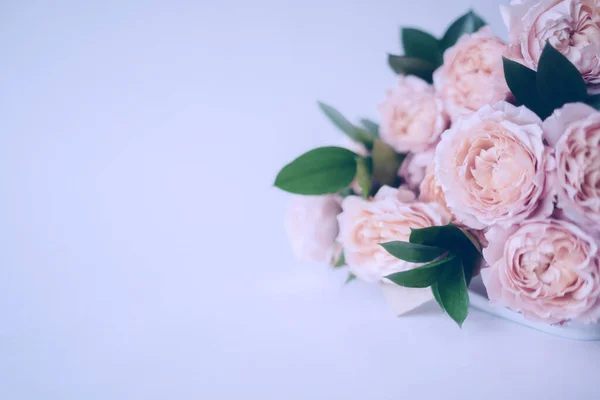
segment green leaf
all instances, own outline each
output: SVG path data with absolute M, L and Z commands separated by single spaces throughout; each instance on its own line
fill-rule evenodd
M 310 151 L 302 155 L 283 168 L 277 176 L 274 185 L 283 190 L 291 193 L 307 195 L 316 195 L 336 193 L 350 185 L 356 174 L 356 154 L 344 148 L 336 147 L 322 147 Z
M 392 55 L 388 54 L 388 63 L 390 66 L 396 73 L 404 75 L 414 75 L 430 83 L 433 81 L 433 73 L 436 69 L 436 65 L 421 59 L 412 57 Z
M 587 97 L 587 91 L 585 82 L 576 67 L 563 55 L 548 43 L 547 43 L 543 50 L 539 61 L 537 73 L 537 88 L 541 96 L 553 110 L 562 107 L 565 103 L 584 102 Z
M 418 29 L 412 28 L 402 28 L 401 35 L 405 56 L 424 60 L 431 63 L 437 67 L 441 65 L 443 61 L 443 53 L 440 47 L 439 42 L 435 37 L 428 33 Z
M 459 228 L 465 236 L 471 243 L 472 244 L 474 249 L 480 254 L 482 253 L 482 245 L 479 240 L 472 232 L 467 230 L 463 228 Z
M 452 23 L 446 31 L 441 41 L 442 49 L 445 50 L 454 45 L 462 35 L 477 32 L 482 27 L 486 25 L 485 21 L 471 10 L 467 13 Z
M 452 224 L 442 226 L 436 226 L 420 229 L 411 229 L 410 242 L 420 244 L 439 247 L 447 250 L 457 255 L 463 262 L 467 284 L 471 281 L 475 267 L 480 259 L 480 254 L 479 250 L 469 237 L 459 228 Z
M 347 284 L 357 279 L 357 278 L 354 274 L 350 273 L 349 272 L 347 279 L 345 280 L 345 284 Z
M 373 175 L 376 182 L 380 185 L 385 185 L 394 186 L 398 178 L 397 172 L 405 156 L 397 154 L 392 148 L 377 138 L 374 143 L 372 151 L 373 165 Z
M 355 194 L 352 188 L 350 187 L 346 187 L 338 192 L 337 195 L 341 197 L 342 198 L 344 198 Z
M 513 94 L 519 103 L 534 111 L 541 119 L 545 119 L 552 113 L 552 109 L 540 95 L 537 88 L 537 76 L 536 72 L 519 63 L 503 57 L 504 73 L 507 84 Z
M 472 251 L 478 252 L 476 247 L 460 228 L 453 224 L 449 224 L 442 226 L 435 226 L 418 229 L 411 229 L 410 242 L 411 243 L 421 244 L 429 246 L 435 246 L 447 249 L 451 251 L 465 249 Z
M 444 268 L 448 263 L 452 263 L 456 256 L 451 254 L 441 259 L 420 267 L 405 271 L 396 273 L 386 276 L 386 278 L 398 285 L 411 288 L 423 288 L 428 287 L 437 282 L 437 278 L 440 270 Z
M 357 127 L 350 122 L 338 111 L 334 108 L 321 102 L 317 102 L 320 108 L 333 124 L 353 140 L 361 142 L 365 144 L 370 148 L 372 146 L 373 140 L 368 131 L 362 128 Z
M 464 271 L 460 258 L 455 258 L 444 265 L 444 267 L 439 269 L 439 273 L 437 277 L 437 287 L 440 301 L 443 308 L 456 323 L 461 327 L 468 314 L 469 303 L 469 299 Z
M 383 243 L 379 244 L 390 254 L 399 259 L 409 262 L 420 263 L 433 261 L 442 255 L 447 252 L 447 250 L 437 247 L 398 241 Z
M 436 301 L 441 308 L 442 311 L 445 312 L 444 304 L 443 303 L 440 296 L 437 282 L 435 282 L 431 285 L 431 289 L 434 297 Z
M 331 265 L 335 268 L 339 268 L 345 266 L 346 264 L 344 252 L 343 248 L 342 250 L 341 248 L 340 252 L 332 257 L 331 261 Z M 335 257 L 337 254 L 337 258 Z
M 379 136 L 379 125 L 376 123 L 368 119 L 361 119 L 361 121 L 360 121 L 363 126 L 369 133 L 373 138 L 378 138 Z
M 585 102 L 585 103 L 594 108 L 597 110 L 600 110 L 600 95 L 591 95 L 593 96 L 589 96 Z
M 356 180 L 360 188 L 362 198 L 368 198 L 371 191 L 372 181 L 373 162 L 371 157 L 357 157 L 356 160 L 357 167 Z

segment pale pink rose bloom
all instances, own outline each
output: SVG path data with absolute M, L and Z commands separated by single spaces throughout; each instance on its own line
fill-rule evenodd
M 448 209 L 445 196 L 443 191 L 441 187 L 438 183 L 435 177 L 435 167 L 433 163 L 426 168 L 425 175 L 419 187 L 419 200 L 425 202 L 434 202 L 442 205 L 451 215 L 451 211 Z
M 574 320 L 585 323 L 594 323 L 600 319 L 600 264 L 597 244 L 594 240 L 573 223 L 553 219 L 527 221 L 506 229 L 497 226 L 490 229 L 486 235 L 490 245 L 483 251 L 483 255 L 490 267 L 481 271 L 482 277 L 492 304 L 508 307 L 514 311 L 520 312 L 529 320 L 553 324 Z
M 508 227 L 535 215 L 549 216 L 553 209 L 553 196 L 549 195 L 550 185 L 546 183 L 546 173 L 554 166 L 549 149 L 545 147 L 542 141 L 542 121 L 531 111 L 524 107 L 516 107 L 506 102 L 500 102 L 492 107 L 485 106 L 471 116 L 460 120 L 444 133 L 435 153 L 435 178 L 442 188 L 449 208 L 460 223 L 474 229 L 482 229 L 497 224 Z
M 381 139 L 399 153 L 414 152 L 421 152 L 435 146 L 441 133 L 448 127 L 448 119 L 443 107 L 442 102 L 436 94 L 432 86 L 423 80 L 414 76 L 401 76 L 397 85 L 386 92 L 387 98 L 379 107 L 381 118 L 381 124 L 380 133 Z
M 307 261 L 329 261 L 333 254 L 338 230 L 337 215 L 341 212 L 340 199 L 336 196 L 329 195 L 325 196 L 293 196 L 285 220 L 285 228 L 294 253 L 297 258 Z
M 510 5 L 501 7 L 502 14 L 509 31 L 509 56 L 530 68 L 537 70 L 539 60 L 545 45 L 549 43 L 564 55 L 578 68 L 586 82 L 593 84 L 600 83 L 600 17 L 597 0 L 521 0 L 512 1 Z
M 511 94 L 504 77 L 502 57 L 507 50 L 506 44 L 493 34 L 489 27 L 483 27 L 476 33 L 463 35 L 454 46 L 444 51 L 444 64 L 434 72 L 433 78 L 435 88 L 442 98 L 446 110 L 454 123 L 460 116 L 469 115 L 485 105 L 493 104 L 501 100 L 506 100 Z
M 450 216 L 443 207 L 435 203 L 424 203 L 415 201 L 415 196 L 411 191 L 383 186 L 371 200 L 365 200 L 356 196 L 349 196 L 345 198 L 342 204 L 343 211 L 338 217 L 340 232 L 338 240 L 344 249 L 345 258 L 351 272 L 364 281 L 371 282 L 378 281 L 390 274 L 410 269 L 419 265 L 400 260 L 389 254 L 380 244 L 393 241 L 408 241 L 411 233 L 411 228 L 421 228 L 440 225 L 446 225 L 450 220 Z
M 600 112 L 582 103 L 568 104 L 558 110 L 544 122 L 544 133 L 549 145 L 555 149 L 556 169 L 552 175 L 557 196 L 557 205 L 563 212 L 565 216 L 596 235 L 600 234 Z
M 425 177 L 426 170 L 428 166 L 433 164 L 434 160 L 434 150 L 420 153 L 411 153 L 406 156 L 399 169 L 398 174 L 405 182 L 406 184 L 411 190 L 416 191 Z

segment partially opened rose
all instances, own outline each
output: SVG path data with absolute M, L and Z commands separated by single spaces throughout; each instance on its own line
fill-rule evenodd
M 338 232 L 337 215 L 341 212 L 340 201 L 338 196 L 293 196 L 285 220 L 285 227 L 295 256 L 301 260 L 318 261 L 328 261 L 333 255 L 335 242 Z
M 454 46 L 445 51 L 443 65 L 435 71 L 433 76 L 435 89 L 442 97 L 446 110 L 454 123 L 459 117 L 474 112 L 483 106 L 507 99 L 510 93 L 504 77 L 502 57 L 507 50 L 506 44 L 493 34 L 489 27 L 483 27 L 477 33 L 463 35 Z
M 553 165 L 548 150 L 542 142 L 542 121 L 531 111 L 523 107 L 516 107 L 504 101 L 492 106 L 485 106 L 469 117 L 460 120 L 444 133 L 435 153 L 435 177 L 444 192 L 446 203 L 459 222 L 472 229 L 481 229 L 498 224 L 504 227 L 508 227 L 534 215 L 549 216 L 553 209 L 553 197 L 548 194 L 549 188 L 546 184 L 546 173 Z
M 524 63 L 529 68 L 536 69 L 545 44 L 549 43 L 569 59 L 579 70 L 586 81 L 593 84 L 600 83 L 600 17 L 597 0 L 513 0 L 509 5 L 501 8 L 504 19 L 509 31 L 510 52 L 509 56 Z
M 490 267 L 482 269 L 482 277 L 492 304 L 505 306 L 524 315 L 529 320 L 553 324 L 574 320 L 586 323 L 594 323 L 600 319 L 600 264 L 597 244 L 592 238 L 572 223 L 553 219 L 528 221 L 508 229 L 497 227 L 491 228 L 486 235 L 490 245 L 482 252 Z
M 421 152 L 433 147 L 437 142 L 441 133 L 445 130 L 448 124 L 448 120 L 441 101 L 436 94 L 432 86 L 421 79 L 414 76 L 400 76 L 397 86 L 387 91 L 387 99 L 380 105 L 381 121 L 380 132 L 382 140 L 400 153 L 411 152 Z
M 356 196 L 349 196 L 345 198 L 342 204 L 343 211 L 338 217 L 340 229 L 338 240 L 344 248 L 345 259 L 351 272 L 360 279 L 369 282 L 379 281 L 387 275 L 413 268 L 418 265 L 400 260 L 388 253 L 380 244 L 393 241 L 408 241 L 412 229 L 449 224 L 450 216 L 443 207 L 435 203 L 428 203 L 416 202 L 413 192 L 403 189 L 394 189 L 390 187 L 384 186 L 378 192 L 372 200 L 365 200 Z
M 551 147 L 555 148 L 556 168 L 553 174 L 554 180 L 554 186 L 557 192 L 557 205 L 569 219 L 574 221 L 584 228 L 596 234 L 600 234 L 600 112 L 582 103 L 566 104 L 544 122 L 545 137 Z

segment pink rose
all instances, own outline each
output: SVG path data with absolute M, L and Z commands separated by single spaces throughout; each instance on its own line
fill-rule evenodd
M 489 27 L 483 27 L 477 33 L 463 35 L 454 46 L 445 51 L 443 65 L 435 71 L 433 76 L 435 89 L 440 93 L 445 107 L 453 122 L 463 115 L 467 115 L 488 104 L 493 104 L 501 100 L 507 99 L 510 93 L 504 77 L 502 57 L 507 50 L 507 46 L 499 38 L 494 35 Z
M 600 260 L 597 245 L 593 239 L 572 223 L 553 219 L 528 221 L 508 229 L 493 226 L 486 235 L 490 245 L 483 251 L 484 258 L 491 267 L 482 269 L 481 274 L 491 302 L 498 305 L 506 306 L 515 311 L 520 312 L 529 320 L 553 324 L 574 320 L 586 323 L 594 323 L 600 319 Z
M 433 164 L 434 158 L 434 150 L 420 153 L 411 153 L 406 156 L 399 169 L 398 174 L 405 182 L 408 187 L 413 191 L 418 189 L 425 176 L 426 170 L 428 166 Z
M 448 120 L 443 108 L 441 100 L 437 97 L 432 86 L 421 79 L 414 76 L 401 76 L 396 87 L 387 91 L 387 98 L 379 107 L 381 115 L 381 127 L 380 131 L 381 139 L 400 153 L 425 151 L 435 145 L 440 135 L 447 128 Z
M 562 209 L 564 215 L 584 228 L 600 235 L 600 112 L 582 103 L 566 104 L 544 122 L 544 129 L 545 137 L 551 147 L 555 148 L 556 168 L 553 174 L 558 201 L 557 206 Z
M 444 133 L 435 153 L 435 174 L 437 182 L 441 185 L 448 206 L 459 222 L 472 229 L 481 229 L 497 224 L 508 227 L 536 214 L 547 216 L 553 211 L 553 197 L 547 194 L 550 185 L 546 186 L 546 174 L 553 164 L 547 148 L 542 143 L 542 121 L 531 111 L 524 107 L 516 107 L 504 101 L 492 106 L 485 106 L 471 116 L 460 120 Z
M 536 70 L 544 46 L 548 42 L 570 60 L 579 70 L 585 80 L 589 83 L 600 83 L 600 16 L 598 9 L 597 0 L 513 0 L 510 5 L 501 8 L 504 19 L 509 31 L 509 41 L 510 57 L 522 62 L 530 68 Z
M 298 259 L 310 261 L 328 261 L 332 257 L 336 238 L 338 233 L 337 215 L 341 212 L 340 199 L 335 196 L 294 196 L 292 200 L 285 219 L 285 227 L 292 246 L 293 251 Z
M 446 225 L 450 220 L 450 216 L 442 207 L 435 203 L 428 203 L 415 202 L 415 197 L 413 193 L 404 189 L 394 189 L 390 187 L 384 186 L 378 192 L 372 200 L 365 200 L 355 196 L 349 196 L 345 198 L 342 204 L 343 211 L 338 217 L 340 232 L 338 240 L 344 248 L 345 258 L 351 272 L 362 280 L 369 282 L 378 281 L 389 274 L 410 269 L 418 265 L 397 259 L 388 253 L 380 244 L 392 241 L 408 241 L 410 236 L 411 228 L 421 228 L 439 225 Z
M 424 178 L 421 182 L 419 189 L 419 200 L 425 202 L 433 202 L 437 203 L 441 205 L 450 213 L 451 213 L 447 206 L 446 199 L 443 191 L 441 187 L 438 183 L 435 177 L 435 168 L 433 164 L 431 164 L 427 167 Z

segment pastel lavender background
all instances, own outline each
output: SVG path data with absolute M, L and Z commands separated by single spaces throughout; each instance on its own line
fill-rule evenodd
M 472 5 L 505 37 L 497 7 L 500 1 L 382 1 L 312 0 L 292 1 L 4 1 L 0 3 L 0 355 L 0 399 L 399 399 L 597 398 L 600 344 L 572 342 L 551 337 L 473 311 L 461 331 L 434 309 L 399 320 L 392 316 L 376 287 L 356 283 L 343 288 L 344 274 L 293 260 L 281 223 L 287 196 L 269 187 L 279 166 L 313 146 L 336 143 L 340 137 L 317 111 L 316 98 L 332 103 L 349 116 L 376 116 L 376 105 L 395 78 L 385 64 L 385 52 L 398 52 L 398 25 L 411 24 L 441 33 L 446 23 Z

